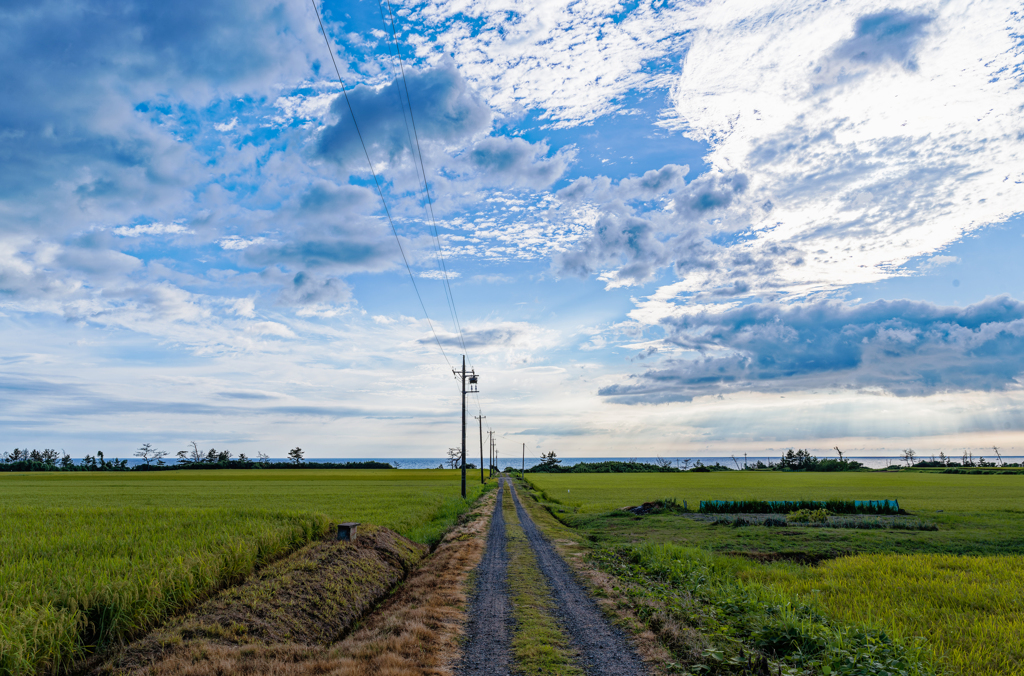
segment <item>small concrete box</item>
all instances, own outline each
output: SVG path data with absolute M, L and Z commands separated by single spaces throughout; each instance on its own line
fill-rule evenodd
M 358 522 L 346 522 L 338 524 L 337 536 L 337 540 L 342 541 L 355 541 L 357 534 L 357 526 L 361 524 Z

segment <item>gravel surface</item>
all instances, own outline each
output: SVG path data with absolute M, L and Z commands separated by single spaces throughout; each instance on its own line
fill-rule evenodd
M 537 559 L 539 568 L 545 576 L 553 592 L 557 608 L 556 615 L 580 654 L 579 663 L 588 676 L 638 676 L 648 673 L 641 660 L 622 632 L 612 626 L 585 590 L 575 579 L 568 566 L 537 528 L 529 515 L 520 503 L 514 487 L 509 483 L 519 520 Z
M 495 507 L 488 533 L 485 553 L 476 571 L 476 588 L 469 604 L 468 640 L 465 645 L 463 659 L 457 673 L 463 676 L 506 676 L 510 674 L 510 650 L 512 617 L 507 580 L 508 555 L 506 549 L 505 523 L 502 510 L 503 490 L 500 484 Z

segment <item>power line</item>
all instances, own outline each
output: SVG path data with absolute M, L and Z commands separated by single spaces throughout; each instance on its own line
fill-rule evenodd
M 327 46 L 349 111 L 378 193 L 381 199 L 387 219 L 391 227 L 410 279 L 426 319 L 437 344 L 450 368 L 451 364 L 435 331 L 414 277 L 382 190 L 378 176 L 373 166 L 353 109 L 347 89 L 335 59 L 334 52 L 323 24 L 320 12 L 315 0 L 311 0 L 318 19 L 319 24 Z
M 420 173 L 422 177 L 428 213 L 429 213 L 436 250 L 440 264 L 446 293 L 453 319 L 464 353 L 468 356 L 468 350 L 466 346 L 464 334 L 458 316 L 453 293 L 439 238 L 439 232 L 434 214 L 421 146 L 415 121 L 407 79 L 404 67 L 404 61 L 397 38 L 396 21 L 390 0 L 386 0 L 390 19 L 390 31 L 392 40 L 398 60 L 403 82 L 415 144 L 414 158 L 418 159 Z M 378 0 L 383 20 L 383 0 Z M 384 28 L 388 28 L 386 19 Z
M 395 66 L 393 58 L 387 61 L 395 83 L 395 92 L 402 113 L 403 123 L 406 129 L 410 152 L 418 183 L 422 182 L 423 187 L 429 202 L 429 188 L 421 155 L 417 164 L 418 135 L 415 143 L 413 139 L 413 130 L 410 126 L 410 120 L 414 123 L 411 100 L 404 74 L 404 65 L 398 45 L 394 19 L 389 7 L 390 23 L 385 16 L 383 2 L 379 1 L 378 6 L 386 37 L 390 32 L 391 38 L 387 42 L 389 56 L 398 58 L 401 73 Z M 447 273 L 437 229 L 435 223 L 431 232 L 435 255 L 438 265 L 438 269 L 442 274 L 442 285 L 455 330 L 459 332 L 459 326 L 450 287 L 447 283 Z M 397 85 L 400 75 L 405 83 L 406 98 L 403 100 L 401 88 Z M 460 343 L 465 350 L 465 341 L 460 331 Z M 408 100 L 408 118 L 406 114 L 406 100 Z M 433 216 L 429 211 L 427 216 Z

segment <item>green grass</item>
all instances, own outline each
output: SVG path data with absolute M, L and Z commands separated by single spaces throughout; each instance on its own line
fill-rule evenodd
M 1024 476 L 949 475 L 911 472 L 822 474 L 810 473 L 726 472 L 693 474 L 601 475 L 528 475 L 555 516 L 585 533 L 601 552 L 633 551 L 631 566 L 693 566 L 701 560 L 710 573 L 724 570 L 762 596 L 806 610 L 794 627 L 811 622 L 817 612 L 825 619 L 822 641 L 847 627 L 861 627 L 895 638 L 950 674 L 989 676 L 1024 673 L 1024 584 Z M 938 531 L 873 530 L 785 527 L 723 527 L 682 515 L 659 514 L 637 517 L 618 508 L 665 498 L 686 500 L 692 513 L 702 499 L 752 500 L 897 499 L 914 519 L 936 524 Z M 708 599 L 720 615 L 738 607 L 731 593 Z
M 537 564 L 536 558 L 520 524 L 510 490 L 506 487 L 504 491 L 503 506 L 509 559 L 508 570 L 508 581 L 512 604 L 514 630 L 511 645 L 515 673 L 530 676 L 582 676 L 584 672 L 575 663 L 575 652 L 554 616 L 555 604 L 548 584 Z
M 739 574 L 739 578 L 767 585 L 801 602 L 815 604 L 831 617 L 844 622 L 864 622 L 885 627 L 897 638 L 908 640 L 921 636 L 929 639 L 925 645 L 935 662 L 942 664 L 953 674 L 992 676 L 1022 673 L 1024 665 L 1024 556 L 994 556 L 976 557 L 941 555 L 908 555 L 884 554 L 847 557 L 825 562 L 819 566 L 755 566 Z
M 458 496 L 458 473 L 449 471 L 293 470 L 187 471 L 121 474 L 107 473 L 0 474 L 0 674 L 27 674 L 68 669 L 72 662 L 100 647 L 136 634 L 251 573 L 256 568 L 326 533 L 330 524 L 345 520 L 385 525 L 419 542 L 434 543 L 469 505 Z M 472 499 L 482 490 L 478 483 L 469 483 Z
M 1024 513 L 1024 475 L 949 475 L 920 472 L 858 472 L 836 473 L 770 472 L 729 472 L 687 473 L 618 474 L 527 474 L 528 480 L 551 497 L 566 505 L 578 507 L 581 513 L 598 513 L 668 497 L 687 502 L 690 511 L 696 511 L 700 500 L 873 500 L 897 498 L 903 509 L 916 514 L 930 514 L 940 510 L 958 513 L 1007 510 Z

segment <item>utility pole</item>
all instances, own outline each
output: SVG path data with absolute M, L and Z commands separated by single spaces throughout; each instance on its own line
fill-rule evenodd
M 525 479 L 525 442 L 523 443 L 522 458 L 522 462 L 521 479 Z
M 452 370 L 456 377 L 461 379 L 462 411 L 462 426 L 461 430 L 462 434 L 461 457 L 461 494 L 464 499 L 466 498 L 466 393 L 478 392 L 476 385 L 478 381 L 478 377 L 474 371 L 467 372 L 465 355 L 463 355 L 463 362 L 461 371 Z M 468 376 L 470 389 L 467 391 L 467 376 Z
M 483 462 L 483 443 L 482 420 L 487 417 L 481 415 L 474 417 L 479 420 L 480 438 L 480 459 L 481 483 L 484 484 L 485 483 Z

